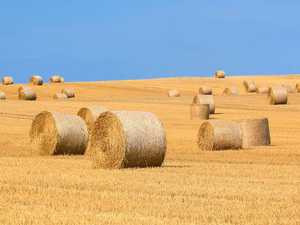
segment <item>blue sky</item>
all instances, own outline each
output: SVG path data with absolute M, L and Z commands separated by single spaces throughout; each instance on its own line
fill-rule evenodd
M 60 0 L 45 1 L 29 0 L 20 1 L 14 0 L 0 0 L 0 76 L 13 76 L 16 83 L 27 83 L 31 75 L 41 75 L 47 83 L 52 75 L 62 75 L 66 81 L 91 81 L 141 79 L 171 77 L 211 77 L 216 70 L 223 70 L 229 75 L 299 74 L 300 69 L 299 57 L 300 43 L 300 1 L 294 0 L 243 0 L 214 0 L 208 1 L 194 0 L 153 0 L 149 1 L 131 0 L 100 0 L 96 1 Z

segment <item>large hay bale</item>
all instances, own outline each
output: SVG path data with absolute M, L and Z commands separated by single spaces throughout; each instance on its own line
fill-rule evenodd
M 30 87 L 19 87 L 18 89 L 18 93 L 23 92 L 21 91 L 32 90 Z
M 242 149 L 242 144 L 243 138 L 242 131 L 237 123 L 230 121 L 226 121 L 216 120 L 214 121 L 207 121 L 202 124 L 199 129 L 198 134 L 198 139 L 197 143 L 200 150 L 204 150 L 208 151 L 215 150 L 238 149 Z
M 65 83 L 65 79 L 62 77 L 60 77 L 61 81 L 61 83 Z
M 212 95 L 198 95 L 196 96 L 195 96 L 192 103 L 209 104 L 210 110 L 210 114 L 214 114 L 215 110 L 215 104 L 214 99 Z
M 106 168 L 110 169 L 117 168 L 140 167 L 152 167 L 159 166 L 163 163 L 166 151 L 166 138 L 162 123 L 157 116 L 149 112 L 108 111 L 101 114 L 95 122 L 91 140 L 91 144 L 90 153 L 95 167 L 100 168 Z
M 170 90 L 168 93 L 168 97 L 180 97 L 180 94 L 178 90 L 176 89 L 172 89 L 174 90 Z
M 267 94 L 269 89 L 268 87 L 258 87 L 256 91 L 257 94 Z
M 60 92 L 66 94 L 68 98 L 72 98 L 75 97 L 75 92 L 71 89 L 64 89 Z
M 208 86 L 203 86 L 199 88 L 199 93 L 202 95 L 212 95 L 212 88 Z
M 268 93 L 268 100 L 269 104 L 273 105 L 280 104 L 287 104 L 288 97 L 287 92 L 285 87 L 270 87 Z
M 297 83 L 295 86 L 295 91 L 296 93 L 300 93 L 300 83 Z
M 84 154 L 89 140 L 87 128 L 85 123 L 81 117 L 75 115 L 71 115 L 55 112 L 51 112 L 45 111 L 38 114 L 35 118 L 31 125 L 30 138 L 30 147 L 33 154 L 43 155 L 74 154 Z
M 291 86 L 287 85 L 282 85 L 282 87 L 285 87 L 288 94 L 289 93 L 295 93 L 295 88 Z
M 266 146 L 271 144 L 268 119 L 266 118 L 262 118 L 264 119 L 253 119 L 237 121 L 237 122 L 241 129 L 243 134 L 243 147 L 256 146 Z
M 68 96 L 66 94 L 62 93 L 58 93 L 54 95 L 53 98 L 54 99 L 68 99 Z
M 223 94 L 230 95 L 238 95 L 239 94 L 238 90 L 237 90 L 233 88 L 226 88 L 223 92 Z
M 35 94 L 34 90 L 30 89 L 32 90 L 26 90 L 19 92 L 18 98 L 20 99 L 18 100 L 36 100 L 37 96 L 36 98 L 36 92 Z
M 250 93 L 252 92 L 256 92 L 257 88 L 257 87 L 254 81 L 250 80 L 245 81 L 243 82 L 246 92 Z
M 7 85 L 14 84 L 13 78 L 11 77 L 3 77 L 2 80 L 2 85 Z
M 61 78 L 58 76 L 52 76 L 50 79 L 50 83 L 61 83 Z
M 37 76 L 32 76 L 29 81 L 29 84 L 36 85 L 43 85 L 43 78 L 40 76 L 35 75 Z
M 192 103 L 190 107 L 190 113 L 191 119 L 196 120 L 207 120 L 209 119 L 210 109 L 209 104 L 206 104 Z
M 223 71 L 216 71 L 215 74 L 215 78 L 225 78 L 225 72 Z
M 6 96 L 4 92 L 2 91 L 0 91 L 0 100 L 5 100 L 6 98 Z

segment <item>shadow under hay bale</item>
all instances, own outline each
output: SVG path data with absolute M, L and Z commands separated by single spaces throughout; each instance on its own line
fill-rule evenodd
M 35 90 L 29 89 L 31 90 L 26 90 L 19 92 L 18 96 L 19 100 L 32 100 L 32 101 L 36 100 L 37 97 L 35 92 L 33 91 Z
M 238 95 L 239 94 L 238 90 L 237 90 L 233 88 L 226 88 L 223 92 L 223 94 L 230 95 Z
M 256 91 L 257 94 L 267 94 L 269 89 L 268 87 L 258 87 Z
M 14 84 L 13 78 L 11 77 L 3 77 L 2 80 L 2 85 L 7 85 Z
M 216 71 L 215 74 L 215 78 L 225 78 L 225 72 L 223 71 Z
M 68 99 L 68 96 L 66 94 L 62 93 L 58 93 L 54 95 L 53 98 L 54 99 Z
M 241 129 L 243 134 L 243 147 L 256 146 L 266 146 L 271 145 L 271 140 L 270 136 L 268 119 L 266 118 L 262 118 L 264 119 L 255 119 L 243 120 L 237 121 L 237 122 Z
M 32 90 L 32 88 L 28 87 L 19 87 L 18 89 L 18 93 L 22 92 L 23 91 Z
M 285 87 L 270 87 L 268 93 L 268 100 L 269 104 L 273 105 L 282 104 L 287 104 L 288 97 L 287 92 Z
M 52 76 L 50 79 L 50 83 L 61 83 L 61 78 L 58 76 Z
M 208 86 L 203 86 L 199 88 L 199 93 L 202 95 L 212 95 L 212 88 Z
M 289 93 L 295 93 L 295 88 L 291 86 L 287 85 L 282 85 L 282 87 L 285 87 L 288 94 Z
M 210 112 L 210 114 L 214 114 L 215 112 L 215 104 L 214 99 L 212 95 L 196 95 L 194 98 L 192 103 L 209 104 Z
M 60 92 L 66 94 L 68 98 L 72 98 L 75 97 L 75 92 L 71 89 L 64 89 Z
M 238 124 L 234 122 L 230 121 L 225 121 L 217 120 L 215 121 L 207 121 L 202 124 L 199 129 L 198 134 L 198 138 L 197 143 L 200 150 L 205 151 L 219 150 L 234 149 L 241 149 L 242 147 L 243 137 L 242 132 Z
M 0 100 L 5 100 L 6 98 L 6 96 L 4 92 L 2 91 L 0 91 Z
M 40 76 L 32 76 L 29 81 L 29 84 L 36 85 L 43 85 L 43 78 Z
M 43 155 L 51 155 L 66 154 L 70 155 L 75 154 L 84 154 L 89 140 L 87 128 L 85 122 L 79 117 L 75 115 L 63 114 L 64 113 L 52 112 L 45 111 L 38 114 L 35 118 L 31 125 L 30 138 L 30 146 L 32 154 Z
M 96 168 L 103 168 L 110 169 L 117 168 L 140 167 L 152 167 L 161 166 L 164 160 L 166 151 L 166 138 L 162 123 L 157 116 L 149 112 L 121 111 L 109 111 L 101 114 L 95 122 L 91 140 L 91 144 L 90 153 L 93 163 Z
M 180 94 L 178 90 L 176 89 L 172 89 L 174 90 L 170 90 L 168 93 L 168 97 L 180 97 Z
M 193 103 L 190 106 L 190 115 L 192 120 L 207 120 L 209 119 L 210 109 L 209 104 L 205 104 Z

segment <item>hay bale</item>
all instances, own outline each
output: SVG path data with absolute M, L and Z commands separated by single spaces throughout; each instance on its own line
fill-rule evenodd
M 205 104 L 193 103 L 190 106 L 190 115 L 192 120 L 207 120 L 209 119 L 210 109 L 209 104 Z
M 287 104 L 288 97 L 287 92 L 285 87 L 270 87 L 268 91 L 268 100 L 269 104 L 273 105 L 280 104 Z
M 300 84 L 298 82 L 295 87 L 295 91 L 296 93 L 300 93 Z
M 53 98 L 54 99 L 68 99 L 68 96 L 66 94 L 62 93 L 58 93 L 54 95 Z
M 209 104 L 210 110 L 210 114 L 214 114 L 215 110 L 215 104 L 214 99 L 212 95 L 198 95 L 196 96 L 195 96 L 192 103 Z
M 19 92 L 18 98 L 20 99 L 18 100 L 36 100 L 37 96 L 36 98 L 36 92 L 35 94 L 34 90 L 30 89 L 31 90 L 26 90 Z
M 233 88 L 226 88 L 223 92 L 223 94 L 230 95 L 238 95 L 239 94 L 238 90 L 237 90 Z
M 106 168 L 110 169 L 117 168 L 140 167 L 150 167 L 159 166 L 163 163 L 166 151 L 166 138 L 162 123 L 157 116 L 149 112 L 109 111 L 101 114 L 95 122 L 91 140 L 91 144 L 90 153 L 95 167 L 100 168 Z
M 86 125 L 82 119 L 82 118 L 75 115 L 71 115 L 54 112 L 45 111 L 38 114 L 35 118 L 31 125 L 30 138 L 30 147 L 33 154 L 43 155 L 74 154 L 84 154 L 85 151 L 88 144 L 88 133 Z
M 71 89 L 64 89 L 60 92 L 66 94 L 68 98 L 72 98 L 75 97 L 75 94 L 73 90 Z
M 258 87 L 256 91 L 257 94 L 267 94 L 269 89 L 268 87 Z
M 216 71 L 215 74 L 215 78 L 225 78 L 225 72 L 223 71 Z
M 291 86 L 287 85 L 282 85 L 282 87 L 285 87 L 288 94 L 289 93 L 295 93 L 295 88 Z
M 242 148 L 243 137 L 242 132 L 238 124 L 234 122 L 230 121 L 213 120 L 215 121 L 207 121 L 202 124 L 199 129 L 198 134 L 198 139 L 197 143 L 200 150 L 205 151 L 203 150 L 210 151 L 215 150 L 238 149 Z
M 50 79 L 50 83 L 61 83 L 61 78 L 58 76 L 52 76 Z
M 0 100 L 5 100 L 6 98 L 6 96 L 4 92 L 2 91 L 0 91 Z
M 2 80 L 2 85 L 7 85 L 14 84 L 13 78 L 11 77 L 3 77 Z
M 176 89 L 172 89 L 174 90 L 170 90 L 168 93 L 168 97 L 180 97 L 180 94 L 178 90 Z
M 212 95 L 212 88 L 208 86 L 203 86 L 199 88 L 199 93 L 202 95 Z
M 37 76 L 32 76 L 29 80 L 29 84 L 36 85 L 43 85 L 43 78 L 40 76 L 35 75 Z
M 256 83 L 252 80 L 247 80 L 243 81 L 243 86 L 246 87 L 246 85 L 247 85 L 251 83 L 255 84 Z
M 266 118 L 262 118 L 264 119 L 254 119 L 237 121 L 237 122 L 241 129 L 243 134 L 243 147 L 256 146 L 266 146 L 271 144 L 268 119 Z
M 30 87 L 19 87 L 18 89 L 18 93 L 23 92 L 21 91 L 32 90 Z
M 243 82 L 246 92 L 250 93 L 252 92 L 256 92 L 257 88 L 257 87 L 254 81 L 250 80 L 245 81 Z
M 62 77 L 60 77 L 61 81 L 61 83 L 65 83 L 65 79 Z

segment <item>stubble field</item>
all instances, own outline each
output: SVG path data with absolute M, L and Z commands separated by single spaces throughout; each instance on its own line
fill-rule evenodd
M 242 84 L 245 79 L 253 79 L 258 86 L 280 86 L 284 84 L 293 86 L 300 81 L 300 75 L 289 75 L 285 76 L 274 76 L 228 77 L 224 79 L 206 78 L 176 78 L 145 80 L 51 84 L 47 83 L 42 86 L 32 86 L 38 97 L 37 101 L 18 101 L 17 90 L 20 86 L 30 86 L 29 84 L 0 85 L 0 90 L 5 92 L 7 100 L 0 102 L 0 224 L 179 224 L 300 224 L 300 218 L 300 93 L 289 93 L 287 105 L 269 105 L 265 94 L 246 93 Z M 88 156 L 31 156 L 29 146 L 29 133 L 32 121 L 40 111 L 54 111 L 72 114 L 77 114 L 78 110 L 86 106 L 103 106 L 111 110 L 150 111 L 157 115 L 163 123 L 167 138 L 167 152 L 163 167 L 155 168 L 110 170 L 94 169 Z M 194 96 L 198 94 L 198 90 L 201 85 L 208 85 L 212 87 L 216 106 L 216 113 L 210 116 L 212 120 L 235 120 L 268 117 L 272 146 L 252 147 L 241 150 L 199 152 L 197 145 L 197 133 L 202 121 L 190 120 L 190 105 Z M 77 96 L 73 99 L 63 100 L 52 100 L 53 95 L 60 92 L 63 88 L 72 88 Z M 221 94 L 226 87 L 238 88 L 239 96 L 226 96 Z M 167 98 L 167 91 L 171 89 L 179 89 L 181 98 Z

